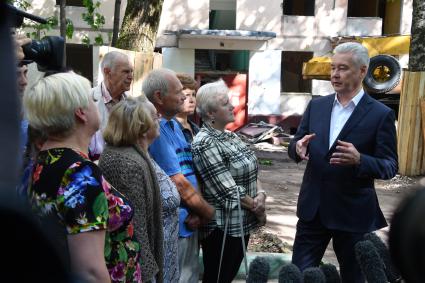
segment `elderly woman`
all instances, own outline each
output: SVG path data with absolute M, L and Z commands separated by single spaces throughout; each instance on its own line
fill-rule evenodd
M 196 95 L 195 97 L 197 87 L 197 83 L 192 77 L 187 74 L 181 73 L 177 74 L 177 76 L 183 87 L 183 93 L 186 97 L 183 104 L 183 110 L 176 114 L 175 118 L 179 125 L 183 133 L 185 138 L 188 143 L 192 143 L 194 137 L 199 131 L 199 127 L 193 122 L 189 118 L 189 116 L 194 114 L 196 106 Z
M 217 282 L 217 276 L 220 272 L 220 282 L 232 282 L 240 266 L 249 239 L 250 233 L 265 221 L 265 200 L 266 196 L 264 192 L 257 191 L 258 181 L 258 169 L 256 156 L 239 138 L 236 134 L 224 130 L 227 124 L 234 121 L 233 107 L 230 103 L 228 95 L 229 90 L 224 81 L 220 80 L 203 86 L 197 92 L 197 110 L 204 122 L 203 126 L 198 134 L 194 139 L 192 146 L 193 157 L 195 166 L 201 178 L 203 196 L 216 210 L 215 218 L 202 229 L 202 242 L 204 269 L 203 282 Z M 221 257 L 223 239 L 225 238 L 224 252 Z M 222 261 L 219 271 L 220 260 Z M 242 242 L 245 246 L 243 249 Z
M 120 102 L 111 109 L 108 123 L 103 134 L 106 145 L 99 161 L 99 165 L 106 179 L 116 188 L 125 194 L 135 206 L 135 214 L 134 219 L 137 227 L 135 233 L 141 244 L 141 263 L 142 281 L 147 282 L 163 282 L 163 241 L 162 214 L 161 195 L 155 169 L 148 154 L 148 146 L 159 134 L 158 116 L 153 113 L 153 105 L 141 98 L 137 99 L 129 98 Z
M 133 226 L 132 222 L 133 210 L 123 195 L 112 189 L 104 179 L 98 167 L 87 158 L 88 148 L 91 137 L 99 127 L 99 116 L 95 103 L 98 97 L 92 97 L 90 81 L 74 73 L 59 73 L 40 80 L 24 97 L 24 105 L 27 117 L 31 126 L 47 135 L 47 140 L 43 143 L 34 165 L 28 193 L 33 210 L 40 219 L 44 229 L 49 235 L 73 274 L 82 282 L 140 282 L 139 245 L 133 234 Z

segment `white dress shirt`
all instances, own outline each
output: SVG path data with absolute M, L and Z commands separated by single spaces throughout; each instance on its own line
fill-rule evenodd
M 351 101 L 344 106 L 339 102 L 337 93 L 335 96 L 335 99 L 333 105 L 331 116 L 330 124 L 329 139 L 329 149 L 331 148 L 342 129 L 363 96 L 365 91 L 361 88 L 359 92 L 351 99 Z

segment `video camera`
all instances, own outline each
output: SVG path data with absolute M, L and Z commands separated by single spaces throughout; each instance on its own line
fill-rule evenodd
M 59 36 L 47 36 L 39 40 L 32 40 L 32 42 L 22 47 L 25 57 L 23 61 L 27 63 L 35 61 L 38 65 L 38 69 L 41 71 L 54 70 L 58 71 L 64 68 L 63 62 L 64 54 L 65 42 L 63 38 Z M 15 19 L 15 28 L 21 27 L 24 18 L 27 18 L 33 21 L 43 24 L 48 23 L 45 19 L 25 12 L 18 9 L 12 5 L 6 4 L 8 11 Z

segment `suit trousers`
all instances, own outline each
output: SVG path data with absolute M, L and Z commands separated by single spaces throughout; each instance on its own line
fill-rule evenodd
M 202 245 L 204 270 L 202 283 L 216 283 L 217 279 L 224 232 L 218 228 L 215 228 L 201 243 Z M 242 238 L 229 236 L 227 234 L 226 239 L 221 266 L 220 277 L 219 283 L 231 283 L 237 274 L 244 256 L 242 246 Z M 247 246 L 249 239 L 249 234 L 245 238 L 245 245 Z
M 302 271 L 310 267 L 318 267 L 322 259 L 331 238 L 333 242 L 333 247 L 339 263 L 341 278 L 343 283 L 361 283 L 366 281 L 357 262 L 354 249 L 355 244 L 363 239 L 364 233 L 354 233 L 329 229 L 323 226 L 318 213 L 312 221 L 305 221 L 298 219 L 297 228 L 293 250 L 292 262 Z

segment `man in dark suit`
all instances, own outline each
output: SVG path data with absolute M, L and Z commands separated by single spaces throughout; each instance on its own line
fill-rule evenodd
M 297 132 L 289 146 L 288 154 L 296 163 L 306 159 L 307 163 L 298 200 L 297 211 L 298 220 L 292 260 L 301 270 L 319 265 L 330 239 L 334 240 L 333 245 L 339 263 L 343 282 L 365 282 L 356 260 L 354 252 L 354 244 L 362 239 L 363 234 L 385 227 L 387 223 L 380 208 L 374 187 L 374 179 L 391 179 L 398 171 L 398 160 L 396 146 L 395 116 L 392 110 L 369 96 L 362 88 L 362 82 L 367 73 L 369 58 L 367 49 L 358 43 L 348 42 L 335 47 L 331 65 L 331 83 L 336 93 L 312 100 L 306 110 Z

